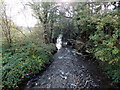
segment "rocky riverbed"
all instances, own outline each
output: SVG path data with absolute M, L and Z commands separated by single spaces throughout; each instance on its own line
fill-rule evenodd
M 91 88 L 107 88 L 111 87 L 108 81 L 104 80 L 104 75 L 102 75 L 97 67 L 98 66 L 93 63 L 89 63 L 89 60 L 85 59 L 86 55 L 84 55 L 81 53 L 79 53 L 75 50 L 70 47 L 63 47 L 65 48 L 61 48 L 53 57 L 53 61 L 49 67 L 40 75 L 34 79 L 32 79 L 29 81 L 28 82 L 24 89 L 25 90 L 35 90 L 41 88 L 78 88 L 82 89 Z

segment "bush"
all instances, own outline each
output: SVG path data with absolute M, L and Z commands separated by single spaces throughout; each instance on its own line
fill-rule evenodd
M 93 41 L 94 45 L 93 52 L 97 59 L 99 59 L 103 61 L 104 62 L 108 63 L 108 65 L 104 68 L 107 72 L 108 76 L 112 78 L 114 83 L 115 81 L 117 84 L 120 79 L 120 69 L 119 71 L 120 67 L 120 34 L 119 19 L 118 20 L 119 16 L 118 15 L 114 13 L 109 13 L 111 14 L 105 14 L 101 17 L 99 23 L 98 21 L 96 26 L 97 30 L 94 34 L 95 35 L 91 35 L 90 38 Z
M 95 14 L 92 16 L 88 16 L 84 18 L 81 18 L 81 16 L 77 16 L 80 17 L 80 21 L 79 19 L 77 23 L 79 30 L 79 34 L 77 40 L 83 42 L 83 45 L 81 42 L 79 45 L 76 43 L 77 45 L 76 49 L 77 48 L 82 50 L 84 46 L 84 50 L 85 50 L 90 53 L 93 53 L 95 57 L 99 60 L 104 61 L 102 62 L 106 65 L 105 66 L 103 69 L 106 71 L 109 78 L 112 78 L 114 83 L 120 83 L 120 50 L 120 31 L 119 20 L 119 16 L 118 12 L 113 12 L 108 13 L 104 13 L 103 15 L 99 15 Z
M 40 47 L 37 46 L 32 43 L 26 44 L 15 43 L 13 44 L 11 49 L 8 49 L 4 50 L 3 55 L 3 63 L 2 61 L 3 65 L 2 74 L 3 87 L 6 88 L 17 88 L 19 83 L 20 84 L 23 80 L 23 78 L 30 75 L 31 74 L 39 73 L 39 71 L 43 69 L 45 66 L 45 64 L 49 63 L 49 61 L 52 55 L 52 53 L 55 49 L 54 45 L 50 44 L 43 47 L 42 46 Z M 48 49 L 49 48 L 51 49 Z
M 114 63 L 105 65 L 103 69 L 108 72 L 106 72 L 108 76 L 108 78 L 109 78 L 113 80 L 113 83 L 120 83 L 120 58 L 119 61 Z
M 113 60 L 117 60 L 114 58 L 118 58 L 119 56 L 120 49 L 118 48 L 120 48 L 119 45 L 120 44 L 119 41 L 120 32 L 118 26 L 118 17 L 117 15 L 113 16 L 108 14 L 102 17 L 101 18 L 100 22 L 98 22 L 96 27 L 97 29 L 98 30 L 94 33 L 95 34 L 90 36 L 91 41 L 92 39 L 95 46 L 94 51 L 95 55 L 97 58 L 102 60 L 103 61 L 109 61 L 107 62 L 112 63 Z

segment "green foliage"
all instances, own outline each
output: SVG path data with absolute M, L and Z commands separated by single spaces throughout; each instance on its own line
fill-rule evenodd
M 49 61 L 52 55 L 52 53 L 55 49 L 53 44 L 46 45 L 45 44 L 43 48 L 42 46 L 40 47 L 37 46 L 33 43 L 21 43 L 23 44 L 18 43 L 14 43 L 12 46 L 12 48 L 4 50 L 3 55 L 3 59 L 2 57 L 3 62 L 1 63 L 3 63 L 2 74 L 3 87 L 6 88 L 15 88 L 19 87 L 17 86 L 23 79 L 25 77 L 28 75 L 37 73 L 45 67 L 45 64 L 49 63 Z
M 5 42 L 5 36 L 7 40 L 9 44 L 9 45 L 5 43 L 3 45 L 2 51 L 3 55 L 3 69 L 2 67 L 3 76 L 2 74 L 3 80 L 3 86 L 6 87 L 12 88 L 16 88 L 18 84 L 22 81 L 22 78 L 29 74 L 37 73 L 44 68 L 46 63 L 49 63 L 50 58 L 52 54 L 56 48 L 55 47 L 51 42 L 55 42 L 56 39 L 61 32 L 63 35 L 63 40 L 68 41 L 73 41 L 73 46 L 75 42 L 75 48 L 85 51 L 85 50 L 90 53 L 93 53 L 96 58 L 106 64 L 104 68 L 110 78 L 112 78 L 115 83 L 118 83 L 120 80 L 120 30 L 119 17 L 120 13 L 119 12 L 119 8 L 120 4 L 116 5 L 118 4 L 113 3 L 113 4 L 117 9 L 113 10 L 112 12 L 108 13 L 107 7 L 109 7 L 110 3 L 106 2 L 102 3 L 104 2 L 98 3 L 100 2 L 92 3 L 87 2 L 68 4 L 61 4 L 50 2 L 43 2 L 39 3 L 33 1 L 32 3 L 29 3 L 29 5 L 33 11 L 33 14 L 38 21 L 39 21 L 35 26 L 35 27 L 26 28 L 18 27 L 14 25 L 12 20 L 8 20 L 8 23 L 3 23 L 2 25 L 6 32 L 4 32 L 3 37 L 4 35 L 3 41 Z M 102 10 L 102 5 L 106 6 L 104 10 Z M 8 26 L 8 28 L 5 28 L 4 25 Z M 18 43 L 18 42 L 19 41 L 24 43 Z M 8 19 L 7 18 L 7 16 L 6 19 L 2 19 L 4 20 Z M 17 43 L 14 43 L 16 41 Z M 4 15 L 5 17 L 5 12 Z M 27 32 L 30 31 L 29 33 Z
M 105 12 L 101 15 L 96 13 L 92 14 L 91 15 L 91 10 L 84 5 L 83 7 L 82 4 L 79 4 L 77 8 L 77 11 L 74 16 L 74 21 L 75 25 L 78 29 L 78 33 L 77 31 L 78 36 L 77 36 L 75 44 L 75 48 L 85 51 L 85 50 L 89 53 L 93 53 L 95 57 L 103 62 L 105 66 L 104 66 L 103 70 L 105 70 L 109 78 L 112 78 L 114 83 L 120 83 L 119 80 L 120 82 L 120 35 L 119 16 L 119 12 L 116 10 L 115 10 L 112 12 L 107 13 Z M 100 10 L 96 11 L 99 12 L 99 11 Z M 81 9 L 82 7 L 82 11 Z
M 91 41 L 92 39 L 95 46 L 94 49 L 95 56 L 99 59 L 103 61 L 109 61 L 107 62 L 112 63 L 111 60 L 114 61 L 114 60 L 117 61 L 119 60 L 115 59 L 119 57 L 120 47 L 119 39 L 120 35 L 120 30 L 118 26 L 118 16 L 116 15 L 112 15 L 106 14 L 108 15 L 103 16 L 99 22 L 98 22 L 96 26 L 97 30 L 94 34 L 95 35 L 91 35 L 90 37 Z
M 105 65 L 103 69 L 108 72 L 106 72 L 107 74 L 109 79 L 110 77 L 113 81 L 113 83 L 119 83 L 120 79 L 120 61 L 117 62 L 110 64 Z M 120 58 L 118 59 L 120 60 Z
M 82 43 L 77 43 L 77 41 L 75 47 L 78 47 L 76 48 L 82 51 L 87 50 L 89 47 L 89 49 L 93 47 L 91 46 L 93 46 L 91 40 L 90 42 L 89 36 L 93 34 L 97 29 L 96 30 L 96 25 L 99 20 L 99 18 L 98 20 L 99 15 L 93 14 L 91 16 L 90 12 L 92 11 L 88 8 L 88 6 L 81 3 L 79 5 L 78 3 L 77 9 L 77 13 L 75 13 L 74 18 L 74 23 L 75 25 L 78 29 L 76 40 L 79 42 L 80 42 Z
M 101 17 L 99 22 L 97 22 L 96 29 L 97 27 L 97 31 L 93 34 L 95 35 L 91 35 L 90 38 L 93 42 L 95 47 L 93 48 L 94 52 L 93 52 L 97 59 L 99 59 L 103 61 L 105 61 L 109 64 L 105 67 L 105 69 L 107 72 L 108 76 L 112 78 L 114 83 L 118 83 L 120 79 L 120 69 L 119 71 L 120 67 L 120 28 L 118 24 L 119 24 L 118 18 L 120 17 L 117 14 L 113 13 L 114 14 L 110 13 L 112 14 L 105 14 Z

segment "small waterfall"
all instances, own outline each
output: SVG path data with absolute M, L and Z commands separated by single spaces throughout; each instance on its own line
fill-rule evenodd
M 63 35 L 61 34 L 60 34 L 57 39 L 56 46 L 58 50 L 59 51 L 62 47 L 62 39 Z

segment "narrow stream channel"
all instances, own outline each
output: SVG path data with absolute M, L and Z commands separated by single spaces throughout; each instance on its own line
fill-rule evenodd
M 27 84 L 24 89 L 25 90 L 35 90 L 41 88 L 78 88 L 82 89 L 89 88 L 109 88 L 110 86 L 107 81 L 103 80 L 105 81 L 101 80 L 105 77 L 98 75 L 101 74 L 96 72 L 98 72 L 98 68 L 95 66 L 85 61 L 84 55 L 81 54 L 83 53 L 79 53 L 79 57 L 78 59 L 78 54 L 76 50 L 72 49 L 70 46 L 64 47 L 62 47 L 62 35 L 59 35 L 58 39 L 57 40 L 56 47 L 58 48 L 58 52 L 53 56 L 53 61 L 49 67 L 40 75 L 34 79 L 30 81 L 29 80 Z M 92 71 L 92 73 L 90 68 L 95 69 Z

